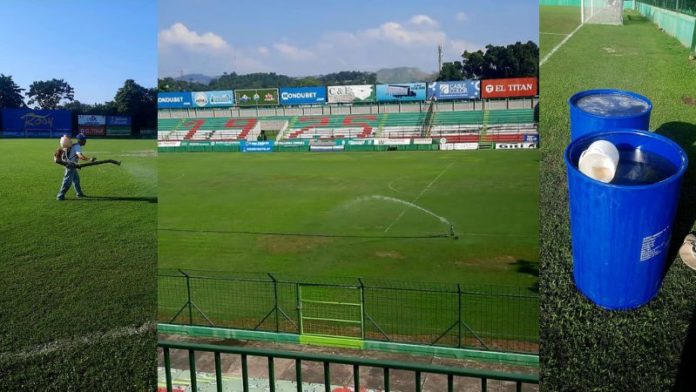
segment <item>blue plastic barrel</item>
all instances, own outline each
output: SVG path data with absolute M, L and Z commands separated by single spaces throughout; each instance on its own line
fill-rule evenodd
M 596 89 L 579 92 L 569 98 L 570 116 L 571 141 L 589 133 L 614 129 L 631 129 L 648 130 L 652 103 L 647 97 L 628 91 L 613 89 Z
M 640 130 L 617 130 L 588 134 L 570 143 L 565 152 L 568 180 L 574 280 L 579 291 L 592 301 L 603 308 L 615 310 L 636 308 L 650 301 L 658 293 L 665 267 L 665 263 L 680 191 L 681 180 L 688 164 L 686 153 L 675 142 L 663 136 Z M 620 185 L 598 182 L 578 171 L 578 161 L 581 154 L 593 142 L 600 139 L 610 141 L 616 145 L 621 154 L 620 163 L 628 153 L 660 157 L 665 174 L 660 181 L 639 185 Z

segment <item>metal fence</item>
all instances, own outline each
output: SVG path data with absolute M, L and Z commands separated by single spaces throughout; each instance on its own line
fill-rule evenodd
M 268 274 L 246 274 L 183 270 L 160 270 L 158 278 L 158 320 L 164 323 L 218 327 L 352 339 L 366 339 L 380 341 L 526 353 L 538 353 L 538 322 L 539 300 L 534 288 L 522 288 L 502 286 L 466 286 L 455 284 L 421 283 L 347 278 L 316 279 Z
M 193 391 L 199 391 L 199 378 L 214 384 L 217 391 L 230 390 L 230 376 L 226 381 L 222 371 L 222 360 L 230 356 L 238 357 L 241 369 L 241 382 L 243 391 L 262 390 L 273 392 L 283 379 L 290 379 L 298 392 L 306 391 L 306 372 L 313 384 L 320 383 L 325 391 L 350 390 L 344 387 L 335 388 L 332 384 L 332 366 L 352 366 L 352 391 L 364 391 L 367 383 L 360 376 L 366 373 L 375 379 L 373 370 L 382 370 L 382 391 L 387 392 L 392 390 L 392 379 L 398 379 L 397 389 L 404 390 L 404 379 L 409 375 L 412 379 L 413 390 L 417 392 L 423 391 L 427 375 L 439 375 L 446 376 L 446 385 L 439 386 L 439 390 L 452 392 L 458 390 L 480 391 L 485 392 L 491 389 L 521 391 L 538 390 L 539 379 L 538 375 L 493 371 L 388 360 L 381 360 L 287 351 L 196 344 L 177 342 L 159 341 L 158 345 L 162 352 L 166 391 L 174 391 L 175 380 L 172 375 L 172 351 L 179 350 L 187 352 L 189 376 L 185 383 Z M 263 380 L 263 384 L 251 388 L 249 357 L 267 358 L 267 380 Z M 197 355 L 201 356 L 213 354 L 213 362 L 208 358 L 203 364 L 214 364 L 214 375 L 197 373 Z M 293 361 L 294 372 L 284 368 L 282 372 L 276 372 L 276 362 L 284 359 Z M 324 370 L 319 378 L 317 369 L 307 368 L 307 363 L 315 363 Z M 497 388 L 490 388 L 491 381 L 495 381 Z M 398 378 L 394 377 L 396 372 L 400 372 Z M 361 368 L 366 368 L 367 372 L 361 372 Z M 346 382 L 337 380 L 336 383 Z
M 696 16 L 696 0 L 638 0 L 638 2 L 647 4 L 666 9 L 694 16 Z

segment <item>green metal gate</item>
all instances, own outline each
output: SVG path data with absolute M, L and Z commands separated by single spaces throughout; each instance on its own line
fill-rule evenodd
M 310 335 L 339 338 L 364 339 L 364 327 L 363 292 L 361 287 L 335 286 L 326 286 L 299 284 L 297 290 L 298 314 L 300 333 L 304 335 Z

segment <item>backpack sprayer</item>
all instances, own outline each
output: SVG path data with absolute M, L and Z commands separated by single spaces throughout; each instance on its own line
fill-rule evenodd
M 68 158 L 70 151 L 72 147 L 72 140 L 66 135 L 60 138 L 60 146 L 54 153 L 54 162 L 59 165 L 67 167 L 71 165 L 78 169 L 91 166 L 106 164 L 110 164 L 121 165 L 120 161 L 110 159 L 104 160 L 99 161 L 94 158 L 89 162 L 80 164 L 81 163 L 74 163 L 70 162 Z

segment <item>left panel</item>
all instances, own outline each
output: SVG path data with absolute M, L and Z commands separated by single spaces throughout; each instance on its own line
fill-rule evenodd
M 156 0 L 127 0 L 96 2 L 88 0 L 36 1 L 8 0 L 0 4 L 0 171 L 0 391 L 87 390 L 151 390 L 155 389 L 156 235 L 157 213 L 156 128 Z

